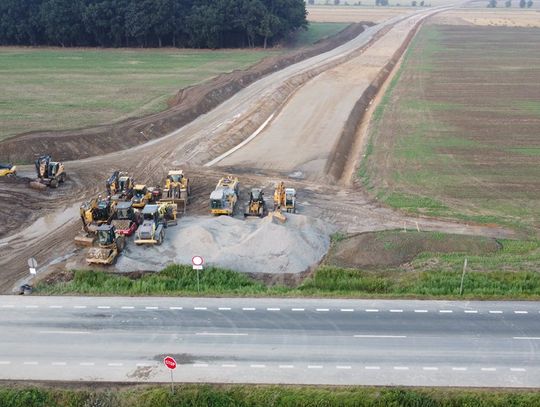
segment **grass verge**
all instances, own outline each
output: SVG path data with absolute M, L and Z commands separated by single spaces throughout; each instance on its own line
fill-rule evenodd
M 0 405 L 4 407 L 69 407 L 82 406 L 121 407 L 210 406 L 214 407 L 245 406 L 255 407 L 290 406 L 300 407 L 323 406 L 346 406 L 369 407 L 397 406 L 406 407 L 447 407 L 460 406 L 527 407 L 540 405 L 540 393 L 533 390 L 506 390 L 432 389 L 349 387 L 269 386 L 258 385 L 178 385 L 173 395 L 167 386 L 142 386 L 133 388 L 94 390 L 78 390 L 58 388 L 20 387 L 0 387 Z

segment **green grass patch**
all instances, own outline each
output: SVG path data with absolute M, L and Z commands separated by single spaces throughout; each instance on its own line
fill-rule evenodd
M 350 25 L 349 23 L 315 22 L 310 22 L 308 28 L 305 30 L 299 30 L 295 35 L 292 41 L 294 46 L 297 47 L 309 46 L 321 40 L 334 35 L 338 33 Z

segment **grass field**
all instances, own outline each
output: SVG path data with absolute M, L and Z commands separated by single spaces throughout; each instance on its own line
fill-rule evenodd
M 162 110 L 167 107 L 167 100 L 180 89 L 201 82 L 224 72 L 246 68 L 265 57 L 287 52 L 287 47 L 267 50 L 184 50 L 168 49 L 164 50 L 136 49 L 64 49 L 0 47 L 0 140 L 13 135 L 29 131 L 71 129 L 112 122 L 135 116 L 140 116 Z M 347 24 L 312 23 L 307 31 L 299 32 L 294 48 L 310 45 L 320 39 L 334 34 L 345 28 Z
M 540 393 L 530 390 L 502 390 L 426 389 L 355 387 L 332 387 L 241 385 L 176 385 L 174 395 L 168 386 L 142 386 L 127 388 L 107 388 L 99 390 L 64 388 L 50 388 L 27 386 L 0 387 L 0 406 L 5 407 L 77 407 L 81 406 L 118 407 L 165 407 L 169 406 L 186 407 L 210 406 L 215 407 L 275 407 L 279 406 L 294 407 L 321 407 L 325 406 L 362 407 L 384 407 L 388 406 L 413 407 L 452 407 L 456 406 L 527 407 L 540 405 Z
M 196 278 L 190 266 L 171 266 L 158 273 L 129 276 L 84 270 L 71 272 L 61 275 L 54 275 L 36 286 L 37 293 L 47 295 L 113 295 L 136 296 L 146 295 L 217 296 L 280 296 L 313 297 L 404 298 L 475 299 L 540 299 L 540 241 L 499 241 L 501 247 L 498 251 L 485 250 L 483 242 L 477 242 L 475 250 L 445 253 L 433 253 L 421 251 L 410 261 L 398 266 L 382 266 L 359 269 L 341 267 L 330 260 L 297 286 L 274 285 L 268 286 L 243 274 L 217 268 L 210 268 L 200 273 L 200 292 L 198 292 Z M 374 234 L 374 239 L 379 240 L 383 250 L 399 253 L 419 240 L 445 240 L 447 236 L 439 234 L 417 236 L 417 232 L 410 231 L 406 234 L 396 231 Z M 465 257 L 468 261 L 468 269 L 464 283 L 464 294 L 459 296 L 460 278 Z M 333 245 L 345 244 L 347 238 Z
M 536 39 L 540 31 L 533 28 L 518 28 L 428 25 L 420 31 L 406 55 L 403 64 L 373 115 L 369 145 L 360 169 L 360 175 L 366 187 L 384 203 L 412 213 L 451 218 L 480 223 L 494 223 L 511 226 L 535 235 L 540 229 L 540 168 L 539 164 L 540 137 L 540 44 Z

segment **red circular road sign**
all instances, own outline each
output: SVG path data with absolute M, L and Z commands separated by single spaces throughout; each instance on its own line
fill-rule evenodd
M 169 356 L 168 356 L 164 358 L 164 362 L 165 366 L 172 370 L 173 368 L 174 370 L 177 366 L 177 364 L 174 358 Z
M 204 262 L 203 258 L 200 256 L 194 256 L 192 259 L 192 264 L 196 266 L 201 266 Z

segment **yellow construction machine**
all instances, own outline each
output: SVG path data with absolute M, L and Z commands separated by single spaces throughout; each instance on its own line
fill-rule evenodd
M 243 217 L 253 216 L 257 216 L 263 218 L 266 214 L 266 204 L 264 198 L 264 194 L 261 188 L 253 188 L 250 193 L 250 198 L 245 212 Z
M 139 209 L 144 208 L 144 206 L 152 200 L 152 192 L 147 189 L 146 185 L 141 184 L 137 184 L 133 189 L 132 206 Z
M 133 196 L 134 183 L 132 178 L 127 172 L 115 171 L 113 173 L 106 182 L 107 193 L 113 201 L 129 201 Z
M 0 163 L 0 177 L 5 176 L 15 176 L 16 174 L 16 166 L 12 164 L 4 164 Z
M 296 190 L 293 188 L 285 188 L 284 182 L 280 181 L 276 186 L 274 194 L 274 211 L 280 210 L 284 210 L 289 213 L 296 213 Z
M 96 231 L 100 225 L 110 223 L 114 215 L 115 209 L 115 203 L 107 198 L 105 199 L 98 195 L 98 198 L 94 198 L 88 202 L 84 202 L 80 207 L 80 213 L 83 229 L 82 233 L 75 237 L 75 244 L 83 246 L 90 246 L 94 243 L 96 236 Z
M 166 178 L 165 183 L 160 200 L 160 202 L 170 202 L 174 203 L 178 206 L 182 206 L 182 212 L 184 212 L 185 214 L 186 206 L 189 202 L 191 191 L 190 180 L 184 174 L 182 170 L 170 170 Z
M 88 264 L 94 264 L 109 265 L 114 263 L 125 246 L 125 238 L 121 235 L 116 235 L 114 225 L 102 224 L 97 229 L 98 247 L 93 247 L 89 249 L 86 259 Z
M 210 210 L 213 215 L 226 215 L 233 216 L 235 206 L 238 199 L 239 184 L 238 179 L 239 178 L 229 175 L 220 179 L 215 189 L 210 196 Z
M 63 163 L 52 161 L 51 156 L 47 155 L 43 155 L 36 159 L 35 164 L 37 179 L 31 182 L 30 185 L 33 188 L 42 189 L 48 186 L 52 188 L 57 188 L 60 184 L 65 182 L 66 174 Z

